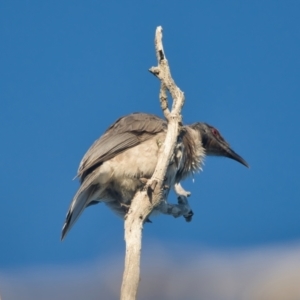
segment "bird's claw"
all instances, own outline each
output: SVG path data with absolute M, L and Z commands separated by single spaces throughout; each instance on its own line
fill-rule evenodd
M 185 222 L 191 222 L 192 220 L 192 218 L 194 214 L 192 210 L 190 210 L 190 212 L 186 215 L 184 215 L 185 220 L 187 221 Z

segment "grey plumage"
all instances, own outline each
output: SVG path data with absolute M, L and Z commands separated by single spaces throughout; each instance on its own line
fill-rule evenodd
M 165 138 L 167 127 L 166 121 L 154 115 L 142 113 L 135 113 L 119 119 L 107 129 L 105 133 L 93 144 L 84 156 L 80 164 L 77 175 L 80 179 L 81 185 L 71 202 L 62 231 L 62 240 L 86 207 L 98 203 L 103 202 L 121 216 L 126 214 L 131 201 L 137 190 L 143 187 L 145 178 L 147 179 L 151 177 L 156 166 L 158 156 Z M 205 155 L 220 155 L 234 159 L 248 167 L 246 162 L 230 148 L 228 144 L 215 128 L 205 123 L 196 123 L 188 126 L 184 126 L 166 175 L 166 185 L 172 187 L 186 177 L 200 169 Z

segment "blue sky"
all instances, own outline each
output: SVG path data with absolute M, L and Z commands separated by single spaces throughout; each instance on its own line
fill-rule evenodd
M 141 111 L 161 115 L 158 99 L 159 81 L 146 70 L 156 64 L 153 40 L 156 26 L 162 25 L 164 29 L 164 45 L 174 78 L 187 97 L 183 112 L 184 122 L 204 121 L 217 127 L 235 151 L 244 157 L 252 167 L 248 169 L 231 160 L 219 158 L 207 158 L 202 173 L 184 183 L 185 187 L 193 193 L 190 202 L 195 214 L 191 223 L 165 216 L 156 217 L 144 230 L 144 248 L 156 240 L 170 250 L 177 244 L 221 250 L 231 248 L 236 249 L 294 243 L 300 240 L 299 212 L 300 208 L 300 191 L 298 179 L 300 143 L 298 137 L 299 128 L 300 28 L 299 13 L 300 1 L 265 1 L 159 1 L 2 1 L 0 5 L 1 54 L 0 135 L 2 143 L 0 160 L 1 172 L 0 176 L 2 196 L 0 203 L 0 270 L 43 265 L 71 265 L 114 255 L 122 257 L 124 249 L 123 223 L 102 204 L 87 209 L 72 229 L 64 242 L 60 243 L 60 232 L 70 202 L 78 186 L 78 181 L 72 181 L 82 157 L 93 141 L 99 137 L 107 127 L 119 117 L 132 112 Z

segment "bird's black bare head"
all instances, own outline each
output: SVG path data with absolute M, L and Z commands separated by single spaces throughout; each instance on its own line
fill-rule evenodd
M 222 136 L 218 130 L 212 126 L 206 123 L 199 123 L 201 122 L 190 125 L 193 129 L 198 131 L 200 135 L 202 143 L 207 155 L 216 156 L 224 156 L 235 160 L 247 167 L 250 167 L 245 160 L 231 149 L 230 146 Z

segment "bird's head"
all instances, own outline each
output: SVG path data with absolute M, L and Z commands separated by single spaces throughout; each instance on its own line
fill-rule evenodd
M 247 167 L 249 167 L 248 163 L 244 159 L 231 149 L 229 144 L 225 140 L 216 128 L 205 123 L 199 123 L 201 122 L 190 125 L 193 129 L 199 132 L 201 141 L 207 155 L 216 156 L 222 156 L 230 158 L 237 161 Z

